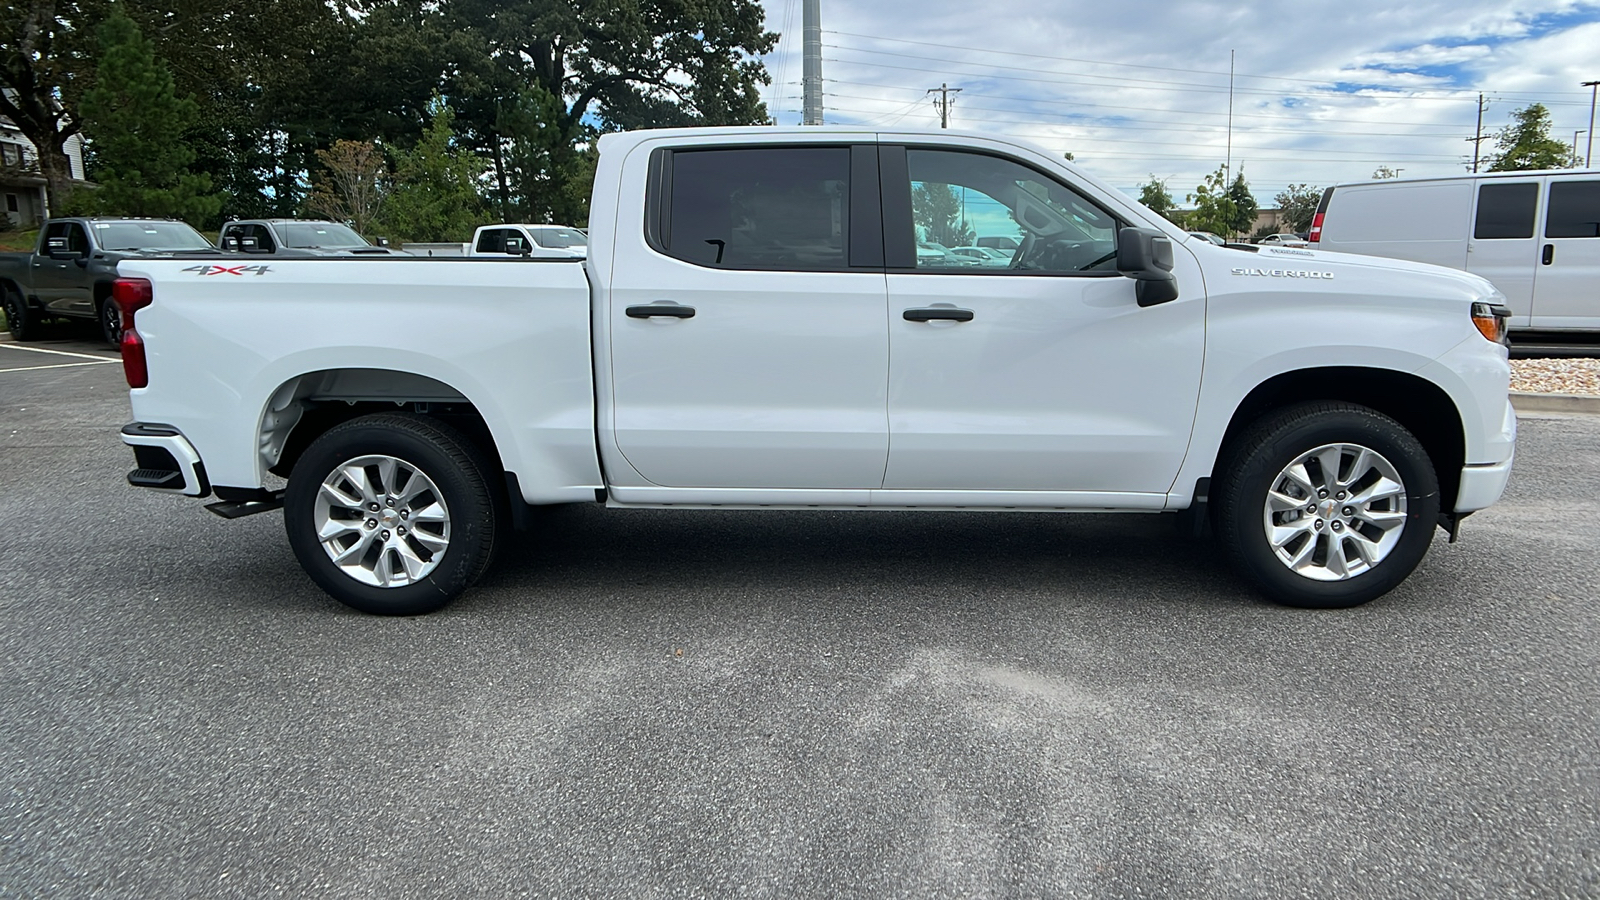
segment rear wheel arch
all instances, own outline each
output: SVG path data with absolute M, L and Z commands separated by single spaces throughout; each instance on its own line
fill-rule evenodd
M 1428 454 L 1438 477 L 1442 510 L 1453 510 L 1465 457 L 1465 426 L 1456 404 L 1442 387 L 1420 376 L 1395 370 L 1364 367 L 1320 367 L 1281 373 L 1259 384 L 1237 406 L 1219 446 L 1212 473 L 1213 482 L 1223 474 L 1220 469 L 1232 455 L 1233 446 L 1256 422 L 1280 409 L 1312 401 L 1344 402 L 1367 407 L 1396 421 L 1419 440 Z
M 258 424 L 257 442 L 264 470 L 286 478 L 305 451 L 317 438 L 346 422 L 368 415 L 402 412 L 441 422 L 467 438 L 499 473 L 506 470 L 493 433 L 478 407 L 462 392 L 444 382 L 415 373 L 369 368 L 317 370 L 291 378 L 273 391 Z

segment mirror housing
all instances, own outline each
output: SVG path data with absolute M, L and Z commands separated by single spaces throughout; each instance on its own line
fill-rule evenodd
M 508 255 L 527 256 L 531 255 L 531 249 L 524 237 L 508 237 L 505 242 L 505 253 Z
M 1169 238 L 1160 231 L 1149 228 L 1126 227 L 1119 230 L 1117 237 L 1117 266 L 1119 273 L 1136 281 L 1136 303 L 1141 307 L 1148 307 L 1178 299 L 1178 282 L 1172 272 L 1174 261 L 1172 244 Z

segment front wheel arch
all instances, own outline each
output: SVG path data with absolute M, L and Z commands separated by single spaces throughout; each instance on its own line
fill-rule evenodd
M 1460 474 L 1465 462 L 1465 426 L 1457 406 L 1446 391 L 1433 382 L 1416 375 L 1395 370 L 1363 367 L 1318 367 L 1282 373 L 1256 386 L 1237 406 L 1222 439 L 1213 469 L 1211 483 L 1218 484 L 1225 459 L 1242 434 L 1263 418 L 1281 409 L 1307 402 L 1341 402 L 1366 407 L 1394 420 L 1418 439 L 1427 452 L 1438 478 L 1443 512 L 1452 512 L 1459 489 Z

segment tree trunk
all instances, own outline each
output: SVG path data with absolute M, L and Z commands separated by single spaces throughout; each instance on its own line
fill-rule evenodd
M 32 139 L 39 151 L 39 169 L 46 182 L 46 199 L 49 216 L 59 217 L 65 214 L 67 200 L 73 189 L 70 159 L 61 146 L 52 146 L 48 139 L 43 142 Z

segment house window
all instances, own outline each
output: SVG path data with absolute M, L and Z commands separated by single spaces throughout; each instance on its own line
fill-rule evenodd
M 5 143 L 0 143 L 0 163 L 9 166 L 20 166 L 22 163 L 22 147 L 17 144 L 7 142 Z
M 19 210 L 19 199 L 17 195 L 13 194 L 6 194 L 6 205 L 8 213 L 17 213 Z

